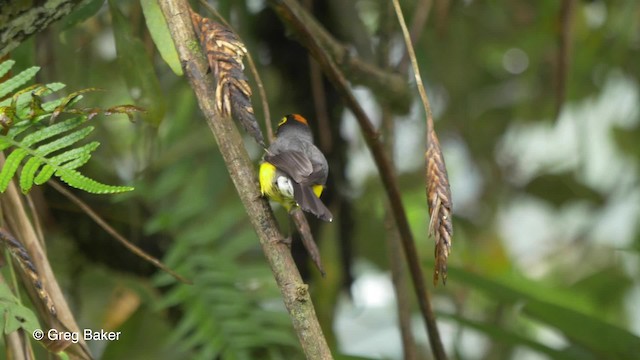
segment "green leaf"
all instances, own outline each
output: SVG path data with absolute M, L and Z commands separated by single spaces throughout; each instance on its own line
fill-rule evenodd
M 34 329 L 39 329 L 40 327 L 38 320 L 34 313 L 29 309 L 20 304 L 18 300 L 5 283 L 0 283 L 0 321 L 3 321 L 2 327 L 4 334 L 8 334 L 21 328 L 25 329 L 28 333 L 32 333 Z
M 17 104 L 17 108 L 20 109 L 24 107 L 31 100 L 32 96 L 30 92 L 25 92 L 18 96 Z M 49 91 L 42 95 L 48 95 L 55 92 L 60 90 L 65 87 L 65 84 L 57 82 L 56 82 L 45 85 Z M 9 106 L 12 102 L 12 98 L 8 98 L 0 102 L 0 106 Z M 47 103 L 43 104 L 43 109 L 47 110 Z M 22 116 L 22 112 L 20 112 L 19 115 Z M 21 110 L 27 111 L 26 108 Z
M 600 358 L 613 358 L 628 359 L 636 357 L 640 352 L 640 338 L 625 329 L 612 325 L 594 317 L 583 314 L 572 309 L 540 301 L 531 301 L 524 306 L 523 312 L 562 331 L 569 339 L 599 355 Z
M 105 0 L 91 0 L 86 2 L 84 6 L 80 6 L 75 10 L 70 13 L 64 17 L 64 22 L 62 26 L 62 31 L 67 30 L 77 25 L 94 16 L 101 8 L 105 2 Z
M 34 178 L 36 173 L 38 169 L 42 164 L 42 160 L 35 157 L 31 157 L 26 163 L 23 167 L 20 177 L 20 187 L 23 193 L 28 193 L 32 187 L 34 182 Z
M 89 178 L 72 169 L 61 168 L 55 171 L 55 175 L 59 177 L 62 181 L 75 188 L 83 190 L 90 193 L 100 194 L 125 192 L 127 191 L 131 191 L 135 188 L 127 186 L 115 186 L 103 184 Z
M 4 76 L 13 66 L 15 63 L 15 61 L 13 60 L 7 60 L 1 63 L 0 64 L 0 77 Z
M 59 155 L 55 156 L 50 159 L 50 162 L 59 165 L 64 164 L 65 167 L 71 169 L 76 169 L 80 167 L 86 163 L 91 157 L 92 152 L 99 147 L 100 143 L 94 141 L 77 148 L 67 151 Z
M 549 356 L 554 359 L 574 359 L 579 360 L 580 358 L 571 355 L 562 351 L 551 348 L 540 343 L 527 338 L 511 330 L 505 329 L 501 325 L 497 324 L 485 323 L 468 319 L 465 318 L 456 314 L 439 313 L 437 314 L 439 318 L 447 318 L 455 321 L 463 325 L 474 329 L 483 333 L 497 341 L 514 346 L 525 346 L 533 350 Z
M 46 164 L 45 164 L 36 177 L 35 176 L 34 183 L 37 185 L 41 185 L 43 184 L 51 178 L 55 172 L 55 168 L 50 165 Z
M 66 352 L 62 351 L 55 354 L 61 359 L 59 360 L 70 360 L 70 358 L 68 354 Z
M 54 141 L 39 146 L 36 150 L 39 156 L 45 156 L 51 153 L 62 149 L 68 147 L 85 138 L 94 130 L 94 126 L 87 126 L 57 139 Z
M 42 98 L 64 87 L 62 83 L 52 83 L 46 86 L 35 84 L 15 91 L 34 76 L 40 68 L 32 67 L 0 84 L 0 97 L 12 93 L 11 97 L 1 102 L 0 111 L 4 129 L 8 129 L 7 134 L 0 134 L 0 150 L 15 148 L 6 160 L 0 172 L 0 193 L 5 191 L 23 160 L 27 158 L 19 178 L 20 189 L 25 193 L 31 190 L 34 184 L 40 185 L 56 175 L 71 186 L 93 193 L 113 193 L 133 190 L 131 187 L 106 185 L 82 175 L 75 170 L 89 161 L 91 154 L 100 144 L 95 142 L 72 148 L 75 144 L 84 139 L 95 129 L 92 125 L 77 129 L 81 125 L 100 112 L 107 114 L 124 112 L 128 115 L 140 110 L 135 106 L 121 105 L 104 111 L 100 109 L 76 109 L 70 107 L 79 101 L 84 93 L 99 90 L 95 88 L 89 88 L 74 92 L 63 98 L 42 103 Z M 81 115 L 56 123 L 54 118 L 63 112 Z M 0 64 L 0 72 L 6 73 L 14 63 L 10 61 Z M 39 123 L 46 118 L 51 120 L 47 123 Z M 27 134 L 19 139 L 23 132 Z M 48 158 L 49 154 L 57 154 Z
M 0 84 L 0 98 L 3 98 L 7 95 L 13 92 L 22 86 L 35 77 L 36 73 L 41 69 L 36 66 L 27 69 L 23 71 L 6 81 Z
M 153 64 L 145 49 L 141 40 L 133 36 L 129 20 L 122 14 L 113 0 L 109 1 L 112 18 L 114 35 L 116 43 L 116 49 L 118 56 L 118 61 L 129 90 L 133 98 L 139 105 L 147 110 L 142 116 L 144 120 L 154 126 L 158 126 L 164 117 L 165 109 L 165 104 L 158 80 L 154 70 Z
M 6 317 L 5 329 L 5 333 L 9 333 L 17 330 L 21 328 L 25 330 L 29 334 L 40 327 L 36 315 L 28 308 L 18 303 L 17 303 L 7 309 L 5 313 Z
M 5 138 L 0 138 L 0 151 L 2 151 L 8 148 L 13 144 Z
M 162 58 L 169 66 L 176 75 L 181 76 L 183 75 L 181 64 L 174 43 L 167 26 L 166 20 L 158 4 L 157 0 L 141 0 L 140 2 L 149 32 Z
M 25 149 L 16 149 L 9 155 L 5 161 L 5 163 L 0 172 L 0 192 L 4 192 L 7 188 L 11 180 L 15 174 L 21 162 L 29 152 Z
M 39 142 L 43 141 L 60 134 L 73 129 L 77 127 L 81 124 L 86 121 L 86 117 L 78 116 L 64 121 L 41 129 L 30 134 L 24 137 L 20 142 L 24 147 L 29 147 Z
M 449 274 L 470 286 L 486 292 L 494 299 L 511 303 L 524 302 L 523 313 L 563 332 L 567 338 L 586 349 L 590 350 L 599 357 L 612 358 L 634 358 L 636 354 L 640 353 L 640 338 L 623 328 L 607 323 L 592 315 L 588 315 L 574 309 L 584 307 L 580 303 L 567 305 L 554 303 L 548 300 L 542 300 L 545 294 L 539 291 L 535 294 L 516 289 L 513 285 L 507 285 L 471 272 L 454 267 L 449 267 Z

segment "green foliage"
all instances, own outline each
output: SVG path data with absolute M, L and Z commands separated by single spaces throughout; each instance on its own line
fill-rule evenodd
M 143 119 L 151 125 L 158 126 L 164 117 L 165 111 L 165 103 L 158 79 L 155 73 L 153 64 L 145 50 L 144 45 L 141 40 L 133 35 L 130 22 L 120 10 L 113 0 L 109 0 L 109 4 L 113 23 L 113 30 L 116 43 L 116 48 L 120 69 L 124 74 L 126 83 L 133 98 L 143 107 L 150 110 L 144 114 Z
M 170 290 L 160 303 L 160 307 L 178 307 L 183 314 L 174 330 L 170 341 L 181 349 L 193 351 L 194 358 L 249 359 L 257 358 L 274 359 L 281 357 L 292 358 L 290 354 L 297 348 L 297 341 L 291 330 L 290 322 L 283 308 L 269 309 L 267 298 L 276 303 L 281 303 L 277 289 L 264 263 L 251 262 L 247 258 L 255 249 L 257 242 L 251 228 L 244 226 L 243 209 L 237 205 L 222 198 L 223 194 L 201 197 L 203 201 L 194 201 L 195 194 L 202 191 L 209 184 L 216 184 L 219 191 L 230 185 L 218 175 L 214 176 L 205 168 L 194 170 L 190 165 L 167 168 L 171 175 L 165 174 L 162 182 L 157 184 L 152 191 L 159 198 L 167 196 L 176 199 L 172 205 L 162 209 L 149 224 L 149 231 L 170 230 L 176 235 L 176 241 L 165 258 L 166 264 L 194 281 L 193 285 L 178 283 L 171 277 L 161 274 L 157 279 L 157 286 L 170 286 Z M 219 211 L 211 212 L 210 200 L 219 204 Z M 189 189 L 183 189 L 182 180 L 189 177 Z
M 13 77 L 2 83 L 2 85 L 0 88 L 0 98 L 2 98 L 9 94 L 10 94 L 22 86 L 35 77 L 36 73 L 39 71 L 39 67 L 30 67 L 17 75 Z M 2 64 L 7 64 L 7 68 L 3 66 L 1 73 L 3 76 L 12 66 L 16 62 L 9 60 Z
M 583 358 L 586 353 L 592 358 L 632 358 L 640 352 L 640 338 L 625 329 L 602 320 L 597 307 L 589 311 L 590 306 L 584 303 L 576 293 L 547 288 L 537 283 L 523 279 L 514 279 L 510 281 L 498 281 L 473 272 L 453 267 L 448 270 L 458 281 L 483 292 L 493 300 L 503 304 L 518 304 L 519 311 L 526 317 L 556 329 L 564 334 L 574 346 L 578 346 L 581 354 L 578 358 Z M 496 324 L 483 323 L 467 319 L 454 314 L 443 314 L 444 316 L 480 331 L 500 341 L 517 345 L 522 345 L 551 356 L 556 359 L 577 358 L 570 353 L 554 350 L 520 335 L 513 329 L 503 329 Z
M 99 143 L 94 141 L 83 145 L 78 144 L 94 130 L 93 126 L 80 127 L 101 110 L 91 109 L 85 111 L 69 108 L 81 99 L 81 93 L 94 90 L 89 89 L 73 93 L 64 98 L 42 103 L 42 97 L 62 88 L 62 84 L 56 83 L 45 86 L 35 85 L 18 91 L 10 98 L 0 102 L 0 117 L 4 131 L 0 136 L 0 151 L 13 149 L 0 172 L 0 192 L 4 192 L 22 164 L 24 163 L 19 176 L 20 189 L 25 193 L 29 192 L 34 185 L 41 185 L 55 175 L 70 186 L 92 193 L 115 193 L 133 190 L 131 187 L 106 185 L 82 175 L 77 169 L 88 162 Z M 33 78 L 38 71 L 39 67 L 32 67 L 0 84 L 0 97 L 10 94 Z M 60 122 L 53 122 L 63 111 L 77 115 Z M 0 64 L 0 73 L 4 74 L 14 65 L 12 60 Z M 50 119 L 48 126 L 43 120 Z
M 454 199 L 454 241 L 448 285 L 434 289 L 434 306 L 439 318 L 462 334 L 481 333 L 481 344 L 443 330 L 445 347 L 461 354 L 458 358 L 519 358 L 520 350 L 556 359 L 634 358 L 638 327 L 633 301 L 637 300 L 640 235 L 638 228 L 638 159 L 640 155 L 637 99 L 633 118 L 623 119 L 619 105 L 632 91 L 626 90 L 599 100 L 611 73 L 618 73 L 637 87 L 640 71 L 638 39 L 638 1 L 574 1 L 565 109 L 576 121 L 553 120 L 560 37 L 559 0 L 535 1 L 437 3 L 415 44 L 447 162 Z M 87 81 L 111 89 L 104 103 L 138 101 L 152 112 L 144 120 L 158 125 L 166 108 L 169 120 L 150 130 L 143 122 L 126 131 L 111 122 L 91 134 L 101 140 L 105 163 L 124 160 L 142 190 L 122 195 L 123 199 L 144 195 L 145 205 L 126 232 L 134 239 L 150 234 L 169 239 L 162 246 L 167 264 L 196 282 L 189 287 L 160 274 L 156 279 L 167 311 L 155 312 L 156 322 L 136 314 L 123 325 L 128 340 L 109 344 L 103 358 L 150 358 L 163 351 L 148 352 L 148 347 L 167 343 L 167 333 L 174 331 L 170 347 L 186 349 L 177 356 L 167 351 L 164 358 L 239 358 L 300 357 L 299 351 L 286 344 L 295 339 L 281 307 L 280 297 L 230 186 L 223 162 L 212 158 L 214 140 L 201 123 L 192 91 L 161 62 L 167 62 L 174 71 L 181 65 L 165 53 L 172 50 L 154 0 L 131 1 L 111 0 L 108 8 L 98 11 L 104 0 L 89 0 L 78 6 L 77 12 L 52 26 L 47 49 L 56 72 L 71 88 L 82 88 Z M 328 188 L 327 196 L 337 195 L 344 223 L 322 228 L 323 249 L 338 248 L 338 234 L 351 229 L 355 257 L 388 269 L 388 253 L 384 244 L 383 190 L 369 161 L 333 87 L 324 86 L 331 128 L 331 172 L 335 185 Z M 296 111 L 312 116 L 317 111 L 306 53 L 284 31 L 265 3 L 221 0 L 214 6 L 237 28 L 257 62 L 274 116 Z M 433 242 L 425 235 L 426 213 L 421 145 L 408 140 L 424 131 L 424 119 L 413 113 L 405 118 L 395 117 L 398 168 L 403 199 L 426 271 L 430 275 Z M 313 9 L 331 33 L 371 64 L 380 56 L 380 47 L 396 37 L 394 16 L 389 16 L 385 7 L 371 1 L 359 2 L 354 16 L 338 16 L 319 1 Z M 4 109 L 2 123 L 33 116 L 40 122 L 15 139 L 40 130 L 58 106 L 70 107 L 80 99 L 73 97 L 40 104 L 49 115 L 38 110 L 37 100 L 64 87 L 57 82 L 34 98 L 29 90 L 17 96 L 18 115 L 13 113 L 11 98 L 0 102 Z M 566 141 L 524 145 L 543 152 L 550 160 L 528 157 L 528 153 L 503 153 L 501 144 L 513 140 L 512 131 L 534 136 L 540 129 L 537 125 L 559 130 Z M 345 315 L 334 310 L 327 284 L 336 276 L 340 256 L 324 256 L 329 278 L 311 285 L 315 303 L 326 303 L 328 317 Z M 28 183 L 38 159 L 18 148 L 16 158 L 23 156 L 15 171 Z M 31 40 L 12 54 L 19 63 L 30 64 L 40 50 Z M 108 287 L 97 281 L 94 287 L 79 287 L 79 304 Z M 603 111 L 569 112 L 581 103 L 606 102 Z M 504 221 L 515 205 L 529 208 L 517 221 Z M 420 2 L 401 2 L 409 21 Z M 86 123 L 38 143 L 36 147 L 84 128 Z M 515 49 L 523 72 L 508 70 Z M 28 85 L 30 68 L 9 93 Z M 596 141 L 596 136 L 610 132 L 616 137 L 606 144 Z M 593 171 L 626 158 L 630 160 L 605 172 Z M 361 104 L 375 115 L 380 109 L 368 99 Z M 289 340 L 269 340 L 272 327 Z M 122 217 L 111 210 L 102 210 L 106 219 Z M 111 51 L 110 34 L 114 34 L 118 60 Z M 607 115 L 618 119 L 614 126 L 604 127 Z M 14 63 L 0 63 L 0 74 L 6 73 Z M 209 15 L 197 2 L 190 3 L 201 15 Z M 32 180 L 47 175 L 42 164 Z M 620 148 L 623 152 L 603 156 L 608 148 Z M 254 346 L 239 349 L 247 335 Z M 522 238 L 535 239 L 522 250 Z M 261 150 L 249 147 L 257 161 Z M 427 341 L 425 335 L 416 333 L 418 343 Z M 400 54 L 392 51 L 393 67 Z M 571 156 L 553 160 L 564 151 Z M 521 257 L 527 249 L 537 255 Z M 535 235 L 516 239 L 518 233 Z M 60 252 L 58 241 L 49 244 Z M 610 191 L 596 185 L 610 184 Z M 66 148 L 89 146 L 76 143 Z M 368 28 L 358 28 L 361 19 Z M 157 331 L 161 322 L 167 331 Z
M 546 355 L 554 359 L 573 359 L 577 360 L 581 357 L 573 356 L 569 353 L 554 349 L 538 342 L 530 339 L 510 329 L 505 329 L 495 324 L 472 320 L 466 317 L 460 316 L 456 314 L 438 313 L 438 317 L 445 319 L 451 319 L 466 327 L 474 329 L 489 336 L 495 341 L 513 346 L 525 346 L 533 350 Z
M 163 14 L 162 13 L 157 0 L 140 0 L 148 30 L 162 58 L 176 75 L 181 76 L 183 75 L 182 69 L 174 43 L 169 32 L 167 24 Z
M 149 187 L 139 186 L 137 193 L 143 195 L 148 203 L 156 209 L 155 214 L 146 224 L 146 233 L 169 233 L 175 240 L 164 258 L 165 264 L 193 281 L 192 285 L 180 283 L 163 272 L 154 281 L 159 288 L 167 290 L 158 306 L 164 309 L 172 309 L 180 314 L 169 341 L 172 347 L 191 352 L 193 359 L 294 359 L 302 357 L 291 324 L 272 276 L 259 251 L 255 234 L 249 226 L 242 207 L 223 168 L 223 161 L 211 146 L 210 135 L 203 124 L 187 126 L 192 111 L 171 115 L 175 119 L 167 133 L 171 137 L 164 145 L 165 149 L 158 158 L 162 160 L 152 167 L 146 177 L 154 180 Z M 176 98 L 183 100 L 191 95 L 186 92 Z
M 0 283 L 0 317 L 2 324 L 3 334 L 9 334 L 21 328 L 25 330 L 29 334 L 40 327 L 37 317 L 30 309 L 21 304 L 5 283 Z
M 68 15 L 63 19 L 62 29 L 65 30 L 72 28 L 77 25 L 94 16 L 100 9 L 104 5 L 104 0 L 89 0 L 84 2 Z

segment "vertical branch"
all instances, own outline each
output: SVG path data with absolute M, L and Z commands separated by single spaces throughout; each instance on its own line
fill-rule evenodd
M 307 56 L 309 65 L 311 92 L 317 120 L 319 125 L 318 127 L 319 133 L 319 146 L 322 151 L 326 152 L 332 149 L 332 136 L 329 121 L 328 109 L 321 68 L 311 55 Z M 312 0 L 307 0 L 302 3 L 308 11 L 312 12 Z
M 391 207 L 387 201 L 385 204 L 385 221 L 386 239 L 388 250 L 388 255 L 392 276 L 392 281 L 396 298 L 396 304 L 398 315 L 398 320 L 403 348 L 404 360 L 413 360 L 417 359 L 416 346 L 411 328 L 411 304 L 409 296 L 409 290 L 406 281 L 406 272 L 402 255 L 402 249 L 400 236 L 393 215 Z M 390 158 L 393 159 L 394 136 L 393 123 L 389 109 L 383 109 L 383 119 L 382 124 L 386 127 L 384 134 L 386 139 L 388 139 L 387 146 Z
M 406 281 L 406 271 L 402 253 L 401 239 L 389 203 L 385 201 L 385 221 L 386 239 L 388 250 L 388 255 L 396 301 L 396 306 L 404 358 L 406 360 L 416 360 L 418 356 L 411 324 L 411 311 L 410 290 Z M 382 103 L 382 130 L 385 141 L 386 149 L 392 164 L 394 163 L 396 138 L 394 118 L 388 105 Z M 384 68 L 390 68 L 389 56 L 390 50 L 390 39 L 395 30 L 394 22 L 391 16 L 384 16 L 380 30 L 379 63 Z M 389 15 L 393 10 L 390 2 L 383 11 Z
M 276 222 L 266 200 L 260 194 L 254 167 L 243 145 L 242 138 L 230 118 L 221 116 L 216 112 L 215 93 L 212 79 L 207 76 L 207 67 L 191 25 L 190 8 L 187 0 L 160 0 L 159 2 L 189 82 L 197 98 L 199 105 L 218 144 L 222 156 L 252 225 L 258 236 L 263 250 L 282 294 L 285 306 L 289 313 L 303 350 L 308 359 L 333 359 L 317 319 L 308 291 L 308 287 L 303 282 L 282 236 L 278 231 Z

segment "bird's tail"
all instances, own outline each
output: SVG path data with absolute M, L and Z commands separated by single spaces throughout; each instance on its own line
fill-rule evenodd
M 330 211 L 316 195 L 311 187 L 302 185 L 292 182 L 294 185 L 294 196 L 296 201 L 303 211 L 309 212 L 315 215 L 322 220 L 332 222 L 333 217 Z

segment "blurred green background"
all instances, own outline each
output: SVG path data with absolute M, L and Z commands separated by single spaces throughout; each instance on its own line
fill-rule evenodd
M 463 1 L 433 0 L 428 19 L 415 46 L 448 169 L 454 208 L 454 234 L 447 286 L 429 286 L 445 346 L 452 359 L 629 359 L 640 356 L 640 87 L 640 1 L 573 1 L 566 72 L 559 71 L 562 1 Z M 50 261 L 82 328 L 118 330 L 124 334 L 121 341 L 88 344 L 98 359 L 294 359 L 303 357 L 272 276 L 213 139 L 186 80 L 174 74 L 157 52 L 138 1 L 84 1 L 75 11 L 11 52 L 17 71 L 35 65 L 42 67 L 37 82 L 64 82 L 69 92 L 89 87 L 101 87 L 105 92 L 86 96 L 84 104 L 105 107 L 131 102 L 150 111 L 132 124 L 124 117 L 96 117 L 94 137 L 103 143 L 83 172 L 108 183 L 134 185 L 136 191 L 108 198 L 78 193 L 127 237 L 194 282 L 193 286 L 181 284 L 126 251 L 73 205 L 46 186 L 35 191 L 43 207 Z M 331 142 L 323 148 L 330 161 L 331 177 L 325 199 L 338 221 L 314 224 L 328 276 L 323 278 L 301 258 L 301 271 L 307 277 L 322 326 L 337 358 L 398 359 L 403 357 L 385 235 L 385 193 L 355 120 L 326 80 L 324 86 Z M 317 126 L 308 56 L 264 0 L 222 1 L 210 2 L 234 26 L 257 62 L 275 121 L 287 113 L 302 113 Z M 389 3 L 375 0 L 313 2 L 313 14 L 353 53 L 368 62 L 397 65 L 405 49 Z M 424 187 L 425 122 L 412 76 L 405 74 L 413 98 L 410 107 L 392 107 L 396 160 L 404 203 L 428 280 L 433 273 L 433 240 L 427 237 L 428 216 Z M 385 102 L 363 86 L 353 88 L 371 118 L 379 124 Z M 419 359 L 431 359 L 426 335 L 414 301 L 412 322 Z M 421 1 L 401 1 L 407 20 L 410 24 Z M 247 136 L 246 145 L 257 165 L 263 151 Z M 260 122 L 264 117 L 253 78 L 248 75 L 254 90 L 253 104 Z M 289 229 L 284 209 L 273 207 L 284 232 Z M 560 108 L 556 90 L 563 77 L 566 85 Z M 193 6 L 203 16 L 214 17 L 194 1 Z M 383 46 L 389 55 L 380 61 Z

